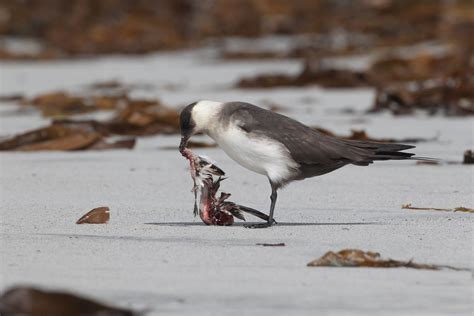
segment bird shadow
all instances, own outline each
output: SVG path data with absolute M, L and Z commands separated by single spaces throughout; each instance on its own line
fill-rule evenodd
M 378 222 L 329 222 L 331 223 L 320 222 L 314 223 L 316 222 L 279 222 L 272 227 L 280 227 L 303 226 L 336 226 L 371 225 L 385 225 L 384 223 Z M 148 223 L 144 223 L 145 225 L 168 226 L 182 227 L 193 226 L 209 226 L 201 222 L 152 222 Z M 250 224 L 256 224 L 259 222 L 239 222 L 234 224 L 231 226 L 243 227 Z

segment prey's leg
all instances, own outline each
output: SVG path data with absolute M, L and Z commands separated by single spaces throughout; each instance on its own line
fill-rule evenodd
M 277 222 L 273 219 L 273 216 L 276 203 L 277 197 L 277 188 L 271 182 L 272 192 L 270 198 L 271 199 L 271 203 L 270 210 L 267 222 L 266 223 L 262 223 L 254 224 L 244 225 L 244 227 L 249 228 L 266 228 L 271 226 Z

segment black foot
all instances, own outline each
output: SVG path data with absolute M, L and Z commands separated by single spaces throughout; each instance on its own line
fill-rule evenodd
M 248 224 L 244 225 L 245 228 L 249 228 L 253 229 L 258 228 L 266 228 L 270 227 L 275 224 L 277 224 L 275 220 L 274 220 L 271 222 L 259 223 L 255 224 Z

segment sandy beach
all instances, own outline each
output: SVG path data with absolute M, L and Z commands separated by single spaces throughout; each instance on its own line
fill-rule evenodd
M 293 183 L 280 192 L 275 215 L 278 225 L 269 229 L 257 230 L 245 229 L 240 221 L 231 227 L 208 227 L 192 214 L 193 198 L 187 162 L 178 154 L 179 135 L 139 138 L 135 150 L 121 150 L 73 152 L 2 152 L 0 156 L 1 202 L 0 225 L 0 291 L 21 283 L 49 289 L 62 289 L 125 307 L 147 311 L 152 315 L 473 315 L 473 214 L 459 212 L 425 211 L 401 209 L 402 204 L 411 203 L 415 206 L 446 208 L 473 207 L 473 167 L 461 164 L 417 165 L 415 161 L 381 162 L 369 167 L 349 166 L 325 176 Z M 112 57 L 70 61 L 0 63 L 0 94 L 20 93 L 29 96 L 48 91 L 81 89 L 84 85 L 106 80 L 151 84 L 153 89 L 134 91 L 134 95 L 160 99 L 166 105 L 177 108 L 199 99 L 227 101 L 242 100 L 265 106 L 271 101 L 283 106 L 282 113 L 312 126 L 316 125 L 341 134 L 349 134 L 352 129 L 365 129 L 371 136 L 399 138 L 409 137 L 436 138 L 432 141 L 419 143 L 414 151 L 417 155 L 461 162 L 464 151 L 473 147 L 473 119 L 418 115 L 395 117 L 389 114 L 365 114 L 374 97 L 373 89 L 324 89 L 316 87 L 243 90 L 231 88 L 239 77 L 265 72 L 298 72 L 300 63 L 293 61 L 253 61 L 220 63 L 214 59 L 212 48 L 185 52 L 152 54 L 141 57 Z M 221 190 L 233 194 L 229 200 L 268 212 L 270 189 L 266 179 L 241 168 L 217 148 L 195 150 L 213 159 L 228 174 Z M 378 252 L 385 258 L 466 268 L 471 271 L 355 268 L 310 268 L 305 265 L 328 251 L 339 251 L 347 247 Z M 0 137 L 47 125 L 48 121 L 33 110 L 19 110 L 16 104 L 2 104 L 0 108 Z M 111 219 L 107 225 L 76 225 L 75 220 L 98 205 L 111 207 Z M 285 247 L 262 247 L 256 243 L 285 243 Z

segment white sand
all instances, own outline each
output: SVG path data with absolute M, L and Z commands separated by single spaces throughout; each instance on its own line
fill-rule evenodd
M 355 248 L 380 252 L 383 257 L 419 262 L 473 268 L 472 215 L 465 213 L 403 210 L 401 204 L 441 207 L 473 206 L 473 168 L 464 165 L 418 166 L 413 162 L 379 163 L 367 168 L 350 166 L 325 176 L 295 183 L 280 192 L 276 212 L 279 226 L 263 230 L 247 230 L 239 224 L 232 227 L 208 227 L 192 216 L 193 197 L 186 162 L 176 151 L 159 149 L 179 142 L 178 136 L 157 136 L 139 140 L 137 148 L 132 151 L 23 153 L 4 153 L 0 154 L 1 205 L 0 289 L 24 283 L 55 289 L 65 289 L 128 307 L 153 310 L 149 314 L 229 315 L 258 314 L 286 315 L 471 315 L 473 310 L 473 284 L 470 272 L 414 270 L 410 269 L 308 268 L 305 264 L 331 250 Z M 115 78 L 129 83 L 144 82 L 158 85 L 154 91 L 137 91 L 137 95 L 158 96 L 170 106 L 181 106 L 196 99 L 243 100 L 259 103 L 270 100 L 289 107 L 285 113 L 309 124 L 315 124 L 348 134 L 351 128 L 365 128 L 371 135 L 379 137 L 431 137 L 440 134 L 440 141 L 420 144 L 414 151 L 420 155 L 460 161 L 464 150 L 473 147 L 473 120 L 423 116 L 398 118 L 387 115 L 340 114 L 338 110 L 349 107 L 362 111 L 370 106 L 373 96 L 371 89 L 329 91 L 317 88 L 241 91 L 228 88 L 240 75 L 266 71 L 298 71 L 297 62 L 248 62 L 224 64 L 206 57 L 207 50 L 191 53 L 151 55 L 143 58 L 110 58 L 82 61 L 1 64 L 1 94 L 20 92 L 29 95 L 63 88 L 76 90 L 81 85 Z M 267 180 L 238 166 L 217 148 L 197 151 L 213 158 L 231 177 L 223 183 L 223 190 L 233 194 L 230 200 L 266 211 L 269 205 L 269 187 Z M 0 105 L 1 137 L 47 124 L 36 112 L 19 113 L 14 106 Z M 110 206 L 112 219 L 108 225 L 74 225 L 75 221 L 85 212 L 97 206 Z M 286 243 L 285 247 L 261 247 L 255 243 Z M 179 85 L 177 90 L 167 89 L 166 84 Z

